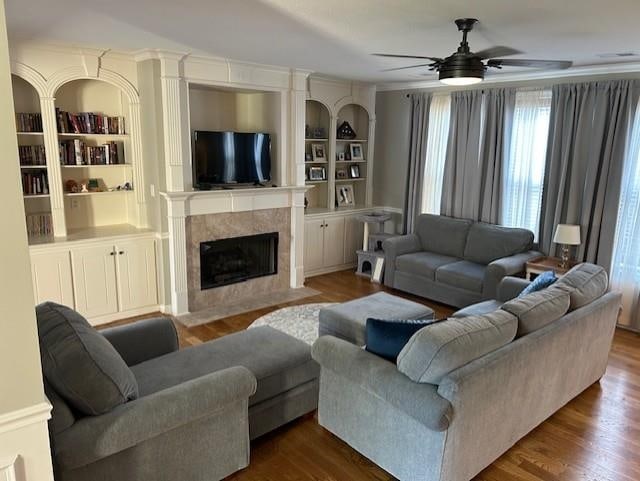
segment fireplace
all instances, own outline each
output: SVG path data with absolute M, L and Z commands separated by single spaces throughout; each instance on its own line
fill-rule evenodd
M 266 276 L 278 274 L 278 244 L 279 236 L 278 232 L 270 233 L 230 238 L 200 243 L 200 288 L 204 290 L 241 282 L 251 279 Z

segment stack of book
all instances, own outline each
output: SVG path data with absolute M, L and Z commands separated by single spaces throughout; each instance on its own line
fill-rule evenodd
M 110 141 L 98 146 L 93 146 L 85 145 L 87 144 L 79 139 L 59 142 L 59 152 L 62 165 L 106 165 L 125 164 L 124 153 L 124 146 L 123 142 Z
M 16 128 L 18 132 L 43 132 L 42 122 L 42 118 L 40 113 L 15 113 L 16 123 Z
M 52 220 L 51 213 L 35 213 L 33 214 L 27 214 L 26 217 L 27 231 L 29 237 L 41 237 L 53 235 Z
M 79 134 L 83 133 L 92 134 L 125 134 L 125 121 L 123 116 L 108 116 L 98 113 L 90 112 L 70 113 L 56 108 L 57 129 L 59 133 L 72 133 Z
M 46 165 L 45 149 L 43 145 L 23 145 L 18 147 L 19 149 L 19 155 L 20 165 L 25 166 L 35 166 Z
M 25 195 L 36 195 L 49 194 L 49 188 L 48 183 L 47 176 L 45 172 L 22 172 L 22 179 L 23 191 Z

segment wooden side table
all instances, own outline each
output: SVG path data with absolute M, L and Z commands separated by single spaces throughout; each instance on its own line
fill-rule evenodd
M 561 259 L 556 257 L 552 257 L 542 256 L 543 257 L 536 258 L 526 263 L 526 276 L 527 280 L 532 280 L 532 276 L 538 275 L 546 271 L 554 271 L 557 276 L 560 277 L 567 273 L 571 268 L 578 263 L 574 261 L 569 261 L 569 266 L 566 268 L 560 267 Z

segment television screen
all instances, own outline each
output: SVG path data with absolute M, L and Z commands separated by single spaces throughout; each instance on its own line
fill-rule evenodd
M 265 133 L 212 132 L 208 131 L 194 131 L 194 187 L 204 189 L 214 185 L 235 184 L 253 184 L 271 181 L 270 135 Z

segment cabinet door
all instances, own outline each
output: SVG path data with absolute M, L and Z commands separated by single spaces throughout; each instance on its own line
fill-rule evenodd
M 121 311 L 125 311 L 157 304 L 157 279 L 156 266 L 155 243 L 154 239 L 145 239 L 117 243 L 116 248 L 116 259 L 118 287 L 118 297 Z
M 42 302 L 51 301 L 74 308 L 74 302 L 70 254 L 67 250 L 62 252 L 47 252 L 31 254 L 31 268 L 35 300 L 37 304 Z
M 304 267 L 305 273 L 323 268 L 324 234 L 324 220 L 318 220 L 310 219 L 305 221 L 304 255 Z
M 324 250 L 323 263 L 324 267 L 331 267 L 344 264 L 345 246 L 344 240 L 345 230 L 345 221 L 344 217 L 325 219 L 324 236 Z
M 71 249 L 73 281 L 76 304 L 76 310 L 88 318 L 111 314 L 118 312 L 118 303 L 116 287 L 115 251 L 112 245 L 100 246 Z
M 345 218 L 345 257 L 344 264 L 355 264 L 357 261 L 357 256 L 356 251 L 362 249 L 363 245 L 363 240 L 364 226 L 363 222 L 358 219 L 358 216 L 350 216 Z

